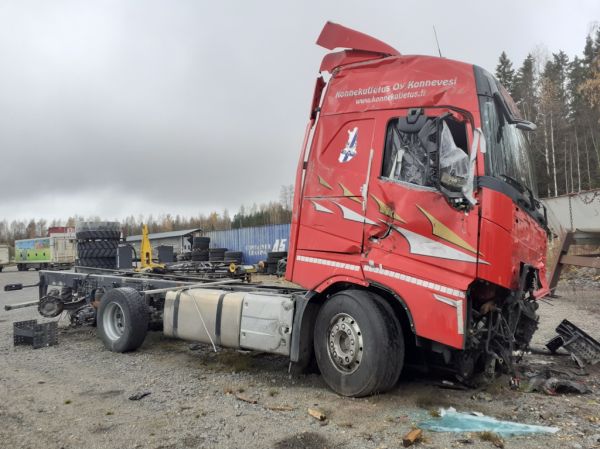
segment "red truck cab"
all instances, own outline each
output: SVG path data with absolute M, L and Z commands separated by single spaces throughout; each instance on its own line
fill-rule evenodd
M 547 293 L 545 273 L 546 239 L 545 211 L 538 200 L 525 132 L 536 127 L 521 119 L 509 94 L 488 72 L 477 66 L 439 57 L 402 55 L 387 44 L 336 24 L 327 23 L 316 43 L 328 49 L 343 48 L 324 57 L 316 84 L 309 123 L 297 171 L 291 236 L 286 278 L 313 292 L 301 326 L 313 332 L 307 352 L 313 351 L 326 382 L 340 394 L 360 396 L 392 388 L 401 373 L 406 354 L 424 351 L 429 364 L 440 363 L 454 368 L 461 379 L 468 379 L 481 370 L 491 374 L 500 366 L 511 369 L 512 351 L 525 348 L 537 326 L 536 299 Z

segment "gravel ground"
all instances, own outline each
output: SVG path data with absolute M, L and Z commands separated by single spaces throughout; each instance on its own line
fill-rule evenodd
M 59 346 L 36 350 L 26 347 L 12 347 L 12 321 L 40 318 L 35 309 L 21 309 L 10 312 L 0 311 L 0 447 L 13 448 L 274 448 L 396 448 L 402 446 L 402 436 L 440 406 L 452 406 L 461 411 L 477 411 L 500 418 L 535 424 L 559 426 L 560 432 L 551 436 L 515 437 L 504 439 L 506 448 L 580 448 L 599 447 L 600 368 L 588 368 L 588 376 L 577 377 L 593 390 L 592 394 L 551 396 L 509 390 L 506 377 L 482 390 L 459 391 L 439 388 L 434 377 L 403 377 L 395 389 L 388 394 L 362 399 L 342 398 L 331 392 L 318 375 L 289 376 L 287 359 L 271 355 L 225 350 L 214 353 L 210 347 L 170 339 L 152 332 L 137 352 L 117 355 L 104 349 L 93 328 L 68 328 L 66 320 L 60 321 Z M 568 284 L 562 291 L 564 296 L 540 307 L 541 323 L 532 346 L 539 348 L 554 334 L 554 327 L 566 317 L 599 339 L 600 286 L 596 284 L 583 290 Z M 493 448 L 493 444 L 476 434 L 426 433 L 417 447 L 436 448 Z M 551 366 L 569 370 L 576 369 L 568 356 L 527 355 L 523 362 L 536 370 Z M 15 268 L 8 268 L 0 274 L 0 287 L 11 282 L 36 283 L 36 272 L 19 273 Z M 0 292 L 0 305 L 35 299 L 34 289 L 9 293 Z M 326 413 L 327 420 L 321 423 L 307 414 L 308 407 L 317 407 Z M 129 400 L 130 395 L 142 392 L 151 393 L 139 401 Z

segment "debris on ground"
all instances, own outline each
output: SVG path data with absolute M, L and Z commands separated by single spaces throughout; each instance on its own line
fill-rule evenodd
M 446 409 L 440 409 L 440 413 L 441 417 L 437 419 L 431 419 L 420 423 L 419 427 L 425 429 L 438 432 L 494 432 L 501 436 L 505 436 L 525 435 L 539 433 L 553 434 L 560 430 L 556 427 L 551 427 L 545 426 L 524 424 L 515 422 L 503 421 L 477 413 L 478 416 L 468 413 L 457 412 L 453 407 Z
M 403 445 L 404 447 L 408 447 L 421 440 L 423 436 L 423 434 L 422 429 L 418 428 L 415 428 L 410 431 L 406 434 L 404 435 L 403 440 Z
M 258 402 L 258 400 L 256 398 L 245 395 L 241 393 L 236 393 L 235 396 L 238 400 L 252 404 L 257 404 Z
M 147 396 L 151 394 L 151 392 L 149 391 L 142 391 L 129 396 L 129 400 L 136 401 L 138 401 Z
M 272 411 L 291 411 L 295 410 L 295 408 L 290 406 L 284 405 L 264 405 L 264 409 L 265 408 Z
M 326 414 L 321 410 L 317 408 L 308 408 L 308 414 L 316 419 L 320 421 L 325 421 L 326 419 Z
M 542 392 L 549 395 L 555 395 L 563 393 L 571 393 L 586 394 L 591 393 L 591 389 L 584 384 L 583 383 L 563 378 L 555 377 L 546 378 L 542 376 L 538 376 L 530 380 L 529 388 L 528 391 L 535 391 Z

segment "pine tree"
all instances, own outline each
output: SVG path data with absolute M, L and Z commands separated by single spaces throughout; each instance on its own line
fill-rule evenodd
M 513 89 L 513 83 L 515 74 L 512 63 L 504 50 L 499 57 L 499 62 L 496 68 L 496 77 L 501 84 L 510 92 L 512 93 Z
M 535 80 L 535 61 L 532 54 L 528 54 L 513 79 L 513 85 L 512 94 L 513 98 L 519 107 L 524 119 L 531 121 L 535 120 L 537 113 L 537 98 Z

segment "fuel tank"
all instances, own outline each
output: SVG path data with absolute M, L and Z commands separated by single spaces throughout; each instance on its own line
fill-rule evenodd
M 234 292 L 225 290 L 196 288 L 187 290 L 168 292 L 166 296 L 163 319 L 164 334 L 186 340 L 209 343 L 225 347 L 250 349 L 285 355 L 289 355 L 294 309 L 294 302 L 291 296 L 259 292 Z

